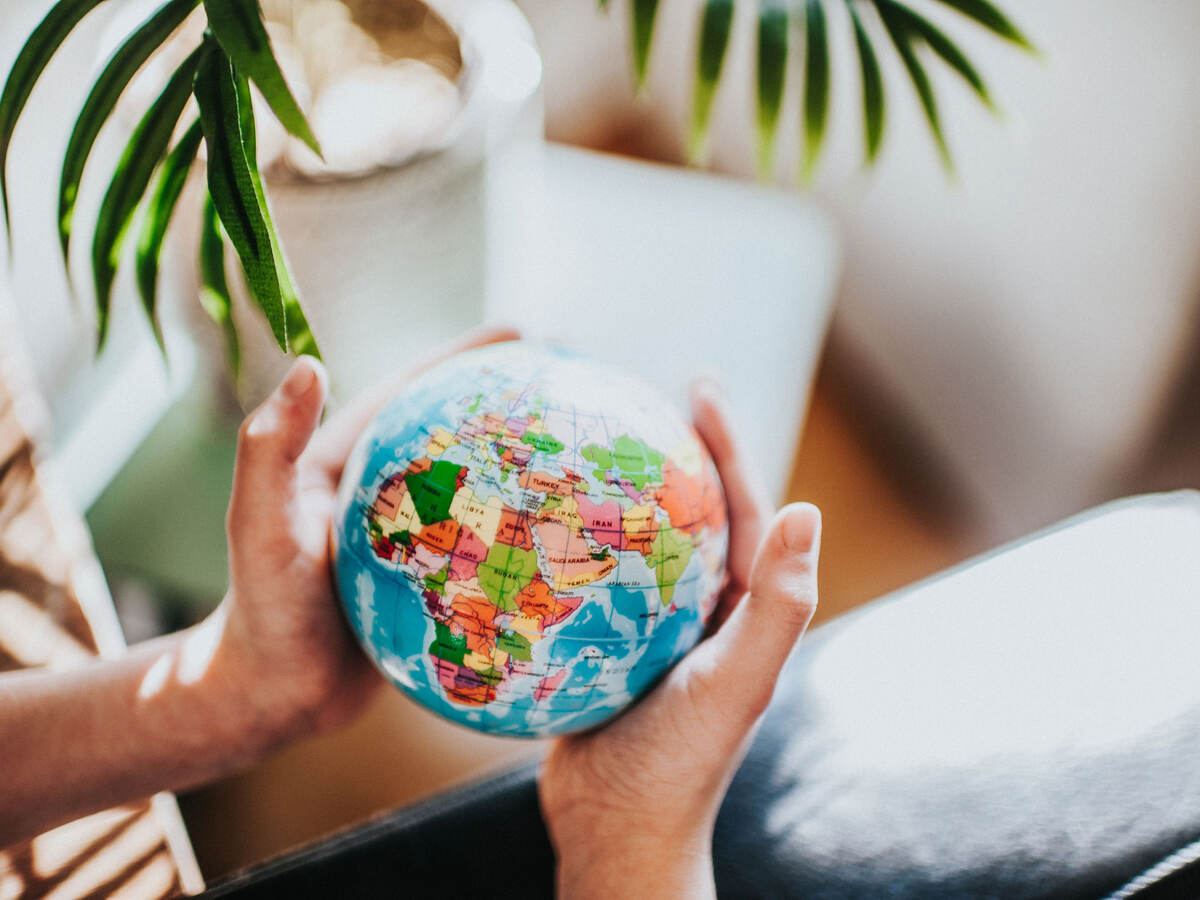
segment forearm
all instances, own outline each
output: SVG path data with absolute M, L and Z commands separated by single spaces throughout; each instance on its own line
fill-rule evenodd
M 134 647 L 122 658 L 99 660 L 71 670 L 15 673 L 0 676 L 0 747 L 4 747 L 4 777 L 0 779 L 0 846 L 87 813 L 164 790 L 191 787 L 252 761 L 278 742 L 283 723 L 272 721 L 271 710 L 255 709 L 235 667 L 224 664 L 221 640 L 224 621 L 219 616 L 191 629 Z

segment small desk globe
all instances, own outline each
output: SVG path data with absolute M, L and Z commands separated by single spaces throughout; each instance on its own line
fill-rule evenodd
M 724 497 L 713 463 L 695 432 L 663 395 L 628 374 L 557 347 L 515 342 L 465 352 L 436 366 L 401 392 L 369 425 L 350 456 L 339 491 L 333 531 L 337 588 L 350 624 L 367 654 L 391 682 L 429 709 L 457 723 L 493 734 L 539 737 L 588 729 L 615 715 L 654 685 L 700 638 L 723 581 L 728 532 Z

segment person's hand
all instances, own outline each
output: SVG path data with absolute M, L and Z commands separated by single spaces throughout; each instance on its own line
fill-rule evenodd
M 298 359 L 276 392 L 247 417 L 240 430 L 232 495 L 227 518 L 230 565 L 230 591 L 211 621 L 218 635 L 213 664 L 226 682 L 235 686 L 249 720 L 247 725 L 264 743 L 273 744 L 343 723 L 360 711 L 381 681 L 357 646 L 341 617 L 330 570 L 330 529 L 336 491 L 349 451 L 372 416 L 410 379 L 442 358 L 472 347 L 519 337 L 513 329 L 481 328 L 411 371 L 379 385 L 318 427 L 328 390 L 324 367 L 309 357 Z
M 730 541 L 727 580 L 708 635 L 651 693 L 607 726 L 557 740 L 545 760 L 539 785 L 541 807 L 559 860 L 558 883 L 560 896 L 689 897 L 713 895 L 711 837 L 719 805 L 773 692 L 779 672 L 816 610 L 820 513 L 812 504 L 790 504 L 768 522 L 768 510 L 752 465 L 741 455 L 714 385 L 699 385 L 693 393 L 695 425 L 715 460 L 725 491 L 730 514 Z

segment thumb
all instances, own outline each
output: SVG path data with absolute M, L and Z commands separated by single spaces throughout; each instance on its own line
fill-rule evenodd
M 259 511 L 278 509 L 282 498 L 292 489 L 295 477 L 295 464 L 318 426 L 327 391 L 327 376 L 321 363 L 311 357 L 303 356 L 296 360 L 282 382 L 268 398 L 245 419 L 239 431 L 229 523 L 231 533 L 247 518 Z
M 771 523 L 758 548 L 750 571 L 750 588 L 718 631 L 693 654 L 702 656 L 696 662 L 700 669 L 717 676 L 706 678 L 706 696 L 702 702 L 711 703 L 748 730 L 769 705 L 780 672 L 795 645 L 807 628 L 817 607 L 817 570 L 822 518 L 816 506 L 798 502 L 782 508 Z

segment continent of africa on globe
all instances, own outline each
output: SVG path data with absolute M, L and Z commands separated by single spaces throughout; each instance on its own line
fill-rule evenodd
M 724 497 L 713 463 L 693 429 L 664 396 L 616 368 L 592 362 L 563 349 L 517 342 L 474 350 L 447 360 L 410 385 L 381 412 L 357 443 L 343 475 L 333 533 L 337 585 L 349 622 L 372 661 L 398 686 L 425 706 L 456 722 L 484 731 L 515 736 L 544 736 L 590 728 L 616 714 L 649 688 L 699 640 L 722 585 L 728 536 Z

